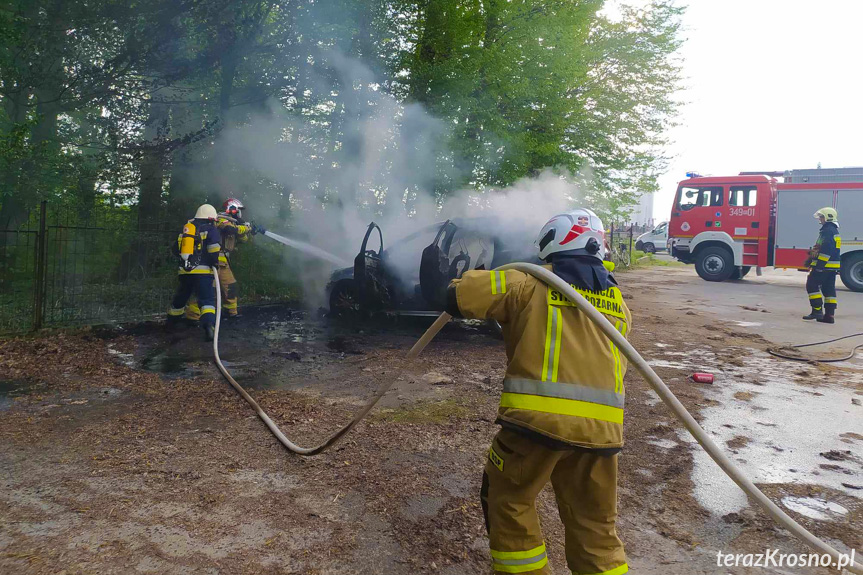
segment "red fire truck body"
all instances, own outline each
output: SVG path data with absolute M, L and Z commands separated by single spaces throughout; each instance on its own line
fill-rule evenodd
M 668 248 L 671 255 L 681 261 L 694 264 L 700 277 L 711 282 L 742 278 L 752 268 L 774 267 L 805 269 L 805 261 L 818 236 L 819 224 L 814 218 L 815 211 L 823 207 L 835 207 L 839 213 L 841 244 L 841 277 L 847 288 L 863 292 L 863 182 L 817 181 L 827 176 L 789 178 L 791 183 L 781 183 L 771 175 L 754 174 L 725 177 L 692 177 L 679 183 L 670 218 Z

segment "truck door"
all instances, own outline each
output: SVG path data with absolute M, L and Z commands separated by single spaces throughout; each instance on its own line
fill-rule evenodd
M 680 238 L 692 238 L 703 231 L 713 231 L 717 228 L 722 228 L 720 208 L 724 205 L 723 187 L 719 185 L 681 185 L 678 189 L 673 208 L 671 221 L 669 225 L 669 237 Z
M 726 231 L 736 241 L 743 242 L 743 256 L 741 266 L 767 266 L 768 240 L 769 226 L 761 221 L 760 214 L 761 207 L 758 201 L 758 186 L 753 183 L 743 185 L 730 185 L 728 192 L 728 202 L 726 222 Z M 767 205 L 763 209 L 770 209 Z

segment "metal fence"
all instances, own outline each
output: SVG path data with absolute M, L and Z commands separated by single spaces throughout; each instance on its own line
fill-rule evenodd
M 105 209 L 83 215 L 77 210 L 42 202 L 22 223 L 0 231 L 0 333 L 24 332 L 49 327 L 128 322 L 151 319 L 164 315 L 176 286 L 177 263 L 171 248 L 177 237 L 179 227 L 175 225 L 140 226 L 129 209 Z M 282 258 L 271 246 L 244 246 L 232 255 L 232 266 L 240 285 L 242 302 L 295 298 L 297 290 L 288 277 L 274 275 L 270 260 Z

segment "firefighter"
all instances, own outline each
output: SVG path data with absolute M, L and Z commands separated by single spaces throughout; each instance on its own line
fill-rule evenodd
M 497 419 L 501 426 L 490 447 L 482 482 L 481 499 L 495 573 L 548 573 L 547 555 L 535 504 L 536 495 L 551 481 L 565 530 L 565 553 L 569 568 L 574 574 L 619 575 L 628 571 L 623 545 L 616 532 L 618 455 L 622 445 L 624 394 L 623 381 L 628 361 L 602 331 L 561 294 L 530 275 L 515 271 L 473 271 L 450 283 L 447 294 L 447 311 L 456 316 L 497 320 L 502 325 L 508 362 Z M 542 229 L 536 242 L 540 257 L 554 273 L 587 298 L 626 337 L 631 327 L 631 316 L 614 278 L 603 263 L 606 250 L 602 222 L 591 210 L 579 209 L 552 218 Z
M 203 204 L 198 209 L 194 217 L 185 224 L 182 232 L 178 238 L 178 244 L 181 263 L 178 271 L 179 285 L 168 312 L 169 325 L 173 325 L 183 317 L 185 307 L 191 296 L 195 296 L 200 309 L 200 325 L 204 328 L 206 341 L 211 341 L 214 335 L 215 321 L 215 291 L 212 267 L 218 265 L 221 247 L 219 230 L 216 226 L 217 213 L 214 207 L 208 204 Z
M 222 292 L 222 307 L 229 317 L 238 317 L 238 286 L 229 262 L 230 253 L 236 248 L 237 242 L 247 242 L 251 236 L 260 233 L 265 233 L 266 230 L 250 222 L 246 222 L 242 216 L 242 210 L 246 208 L 241 201 L 235 198 L 228 198 L 223 205 L 223 211 L 218 215 L 217 224 L 223 240 L 222 251 L 219 257 L 219 276 Z
M 238 317 L 238 285 L 229 263 L 230 254 L 236 247 L 238 241 L 247 242 L 250 236 L 259 233 L 265 233 L 265 229 L 243 220 L 242 211 L 245 207 L 241 201 L 235 198 L 228 198 L 223 205 L 223 211 L 218 214 L 216 224 L 220 232 L 222 243 L 222 249 L 219 255 L 219 280 L 221 288 L 223 313 L 230 317 Z M 186 308 L 186 318 L 194 320 L 199 313 L 196 302 L 190 301 Z
M 810 256 L 807 262 L 811 270 L 807 278 L 806 287 L 811 307 L 811 313 L 803 317 L 804 320 L 815 320 L 822 323 L 835 324 L 834 314 L 837 307 L 836 286 L 836 276 L 840 269 L 840 254 L 841 242 L 837 211 L 831 207 L 825 207 L 817 211 L 814 216 L 822 224 L 816 244 L 810 252 Z

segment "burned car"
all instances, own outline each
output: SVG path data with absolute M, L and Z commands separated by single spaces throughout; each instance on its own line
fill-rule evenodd
M 374 222 L 369 224 L 353 266 L 333 272 L 327 290 L 330 313 L 337 315 L 362 312 L 384 312 L 402 315 L 436 315 L 444 310 L 446 289 L 452 279 L 459 278 L 468 270 L 490 270 L 505 264 L 518 261 L 538 263 L 533 237 L 498 224 L 497 220 L 482 218 L 466 218 L 449 220 L 422 228 L 394 243 L 392 247 L 385 249 L 382 229 Z

